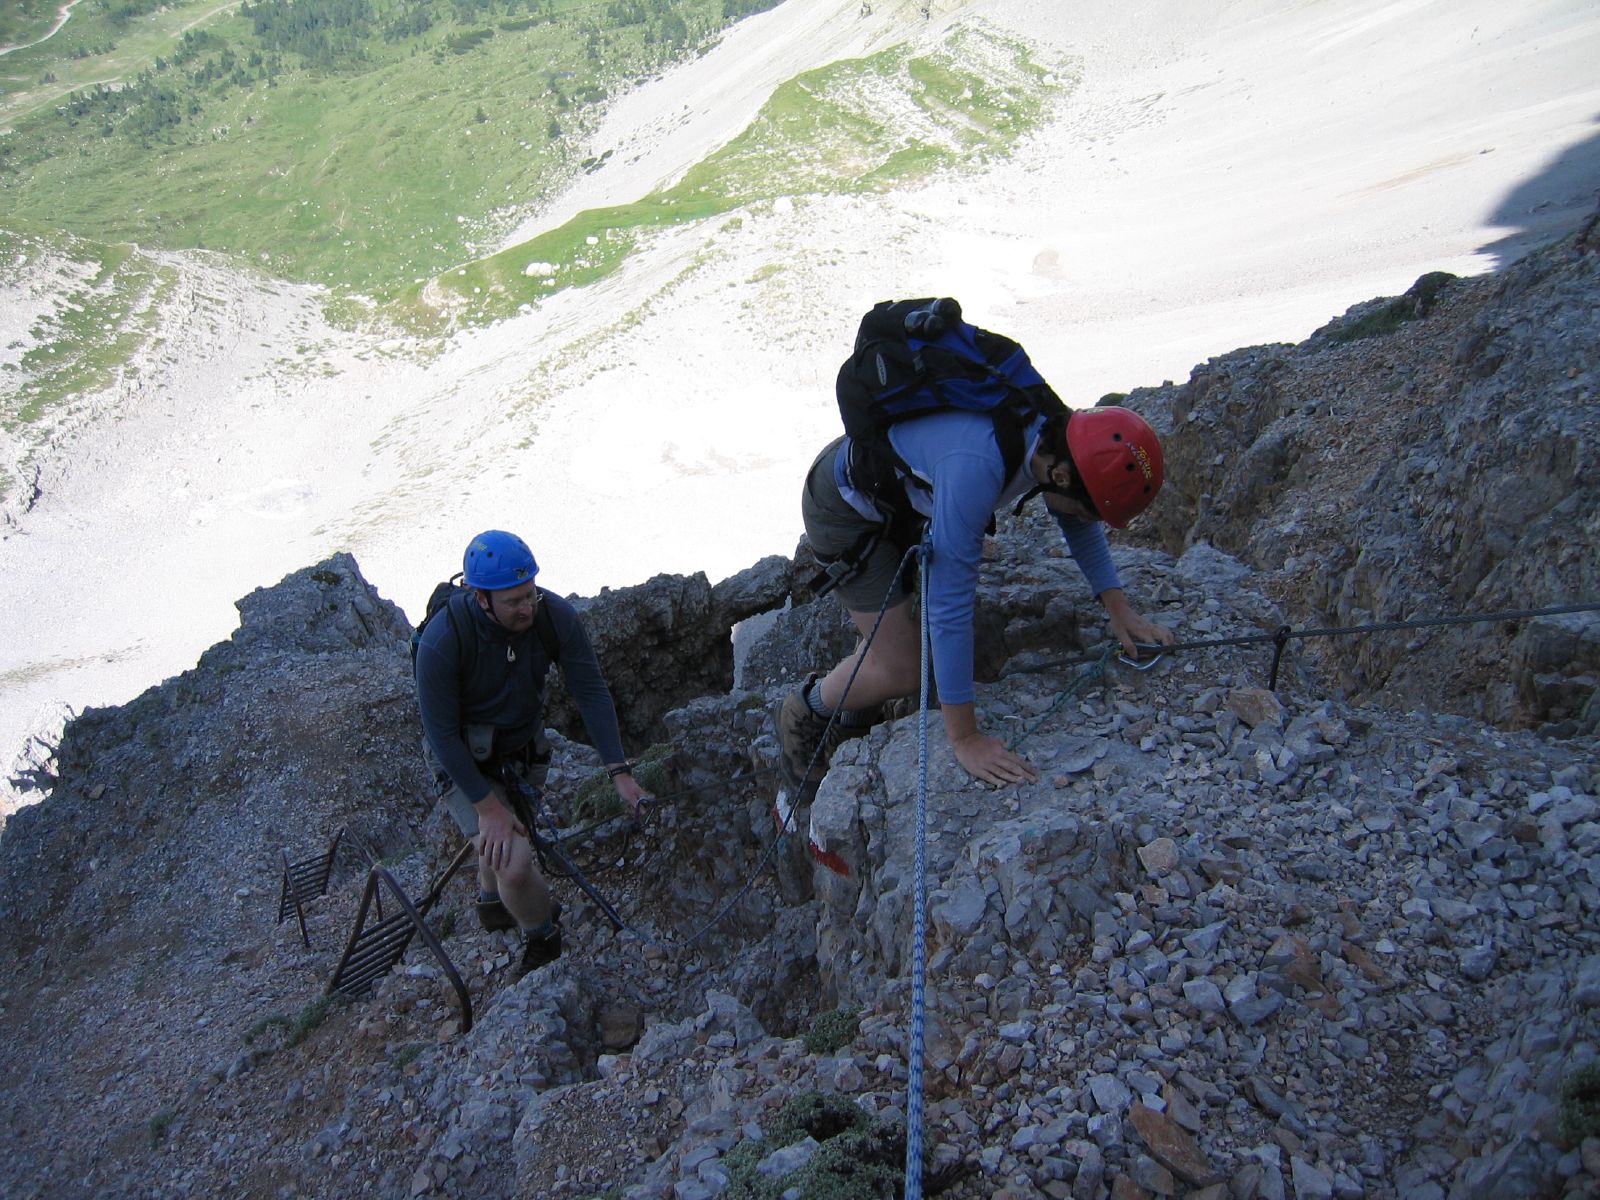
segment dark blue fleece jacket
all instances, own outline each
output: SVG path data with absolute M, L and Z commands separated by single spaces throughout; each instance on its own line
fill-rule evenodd
M 489 794 L 491 784 L 473 758 L 465 738 L 466 726 L 480 724 L 494 726 L 496 754 L 511 755 L 529 743 L 542 730 L 545 677 L 552 663 L 534 627 L 515 635 L 494 622 L 480 606 L 474 593 L 467 592 L 450 599 L 451 612 L 441 612 L 427 624 L 417 648 L 416 669 L 418 699 L 425 737 L 445 771 L 471 802 L 478 803 Z M 624 757 L 614 705 L 591 643 L 573 606 L 563 598 L 541 590 L 540 606 L 548 608 L 556 636 L 561 674 L 579 709 L 592 742 L 606 763 L 622 762 Z M 457 629 L 476 643 L 464 656 L 458 643 Z M 461 677 L 463 656 L 473 667 L 469 676 Z

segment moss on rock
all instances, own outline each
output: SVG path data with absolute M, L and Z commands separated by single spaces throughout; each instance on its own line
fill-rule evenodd
M 574 819 L 581 821 L 605 818 L 619 814 L 621 807 L 609 775 L 603 769 L 595 772 L 579 786 L 574 803 Z M 668 767 L 673 748 L 667 743 L 657 743 L 648 748 L 642 755 L 633 760 L 635 778 L 646 791 L 656 795 L 664 791 L 669 780 Z
M 803 1039 L 803 1043 L 808 1053 L 818 1055 L 834 1054 L 852 1042 L 859 1029 L 859 1010 L 855 1008 L 841 1008 L 817 1015 Z
M 1600 1137 L 1600 1061 L 1592 1061 L 1571 1071 L 1562 1081 L 1559 1094 L 1559 1132 L 1569 1146 L 1578 1147 L 1585 1139 Z
M 893 1200 L 903 1187 L 904 1127 L 874 1120 L 849 1099 L 836 1094 L 812 1092 L 793 1097 L 777 1114 L 766 1137 L 735 1146 L 723 1160 L 730 1181 L 723 1195 L 728 1200 L 779 1200 L 786 1195 L 797 1195 L 800 1200 Z M 774 1152 L 810 1137 L 821 1145 L 806 1165 L 782 1177 L 763 1177 L 756 1167 Z

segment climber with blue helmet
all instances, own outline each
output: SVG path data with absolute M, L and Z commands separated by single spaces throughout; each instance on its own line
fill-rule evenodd
M 463 586 L 453 593 L 424 623 L 416 643 L 416 678 L 426 757 L 439 785 L 441 799 L 465 836 L 474 839 L 479 858 L 480 917 L 489 928 L 521 928 L 528 937 L 522 965 L 531 969 L 560 955 L 559 909 L 535 860 L 527 826 L 507 792 L 507 771 L 536 789 L 542 787 L 551 755 L 543 724 L 544 683 L 550 666 L 557 666 L 625 809 L 636 817 L 647 797 L 624 754 L 615 708 L 587 632 L 571 603 L 536 586 L 538 565 L 526 542 L 512 533 L 491 529 L 472 539 L 463 556 Z

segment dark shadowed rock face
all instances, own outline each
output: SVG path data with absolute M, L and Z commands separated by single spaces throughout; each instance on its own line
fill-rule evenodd
M 662 715 L 698 696 L 729 691 L 733 684 L 734 658 L 731 630 L 736 623 L 784 604 L 794 572 L 790 561 L 774 555 L 713 587 L 703 573 L 692 576 L 661 575 L 634 587 L 604 590 L 594 598 L 573 597 L 589 631 L 615 701 L 627 748 L 634 751 L 660 739 Z M 585 736 L 577 710 L 557 683 L 548 706 L 547 721 L 570 737 L 581 739 Z

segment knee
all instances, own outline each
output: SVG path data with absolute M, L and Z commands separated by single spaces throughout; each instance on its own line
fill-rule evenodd
M 526 840 L 517 838 L 510 863 L 497 874 L 502 883 L 513 887 L 531 885 L 540 878 L 532 851 Z

